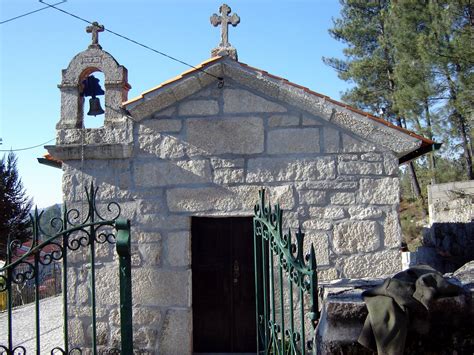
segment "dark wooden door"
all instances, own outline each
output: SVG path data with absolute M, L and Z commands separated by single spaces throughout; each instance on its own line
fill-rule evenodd
M 202 218 L 194 217 L 192 221 L 192 285 L 193 313 L 193 336 L 194 352 L 256 352 L 255 297 L 253 249 L 253 222 L 251 217 L 216 218 Z

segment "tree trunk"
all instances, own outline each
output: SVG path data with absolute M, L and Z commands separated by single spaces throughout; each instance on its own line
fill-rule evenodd
M 467 175 L 470 180 L 474 180 L 474 175 L 472 158 L 471 154 L 470 143 L 467 134 L 467 130 L 465 122 L 463 116 L 458 113 L 457 112 L 458 128 L 461 136 L 462 142 L 464 159 L 466 163 L 466 171 Z
M 437 184 L 436 183 L 436 169 L 435 152 L 433 151 L 428 154 L 428 155 L 430 171 L 430 175 L 431 185 Z M 432 126 L 431 121 L 431 117 L 428 100 L 427 102 L 426 98 L 424 104 L 425 115 L 427 126 L 427 134 L 428 138 L 432 140 L 433 138 Z
M 412 190 L 414 194 L 417 199 L 422 199 L 421 190 L 421 189 L 416 173 L 413 162 L 409 162 L 408 167 L 410 175 L 411 180 Z
M 421 200 L 424 205 L 424 201 L 421 193 L 421 189 L 416 173 L 413 162 L 409 162 L 408 166 L 410 179 L 411 181 L 412 189 L 415 196 L 415 198 Z M 398 115 L 396 121 L 399 127 L 405 128 L 402 122 L 402 118 Z
M 466 166 L 466 175 L 470 180 L 474 180 L 474 176 L 472 158 L 469 140 L 467 136 L 467 130 L 466 126 L 465 117 L 456 109 L 455 104 L 457 97 L 457 92 L 455 84 L 452 79 L 446 67 L 445 71 L 449 87 L 450 96 L 449 100 L 453 103 L 454 109 L 452 116 L 454 119 L 461 137 L 463 150 L 463 154 Z

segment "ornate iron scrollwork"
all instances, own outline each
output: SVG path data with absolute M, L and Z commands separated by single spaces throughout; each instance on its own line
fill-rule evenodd
M 304 235 L 300 228 L 293 235 L 290 229 L 284 234 L 282 230 L 282 210 L 278 203 L 272 208 L 265 200 L 265 190 L 259 190 L 259 201 L 254 208 L 254 235 L 257 323 L 259 327 L 258 344 L 258 351 L 271 351 L 275 354 L 284 354 L 288 351 L 293 354 L 305 354 L 309 348 L 305 339 L 305 316 L 311 318 L 313 329 L 319 317 L 318 305 L 316 260 L 314 247 L 311 243 L 309 254 L 303 255 Z M 293 286 L 299 294 L 298 306 L 294 305 Z M 309 305 L 305 305 L 305 294 L 309 296 Z M 299 314 L 295 316 L 294 307 L 299 309 Z M 280 309 L 281 314 L 277 317 L 276 308 Z M 295 318 L 298 318 L 299 325 L 295 326 Z M 279 297 L 279 305 L 275 301 L 275 297 Z M 287 317 L 290 324 L 284 324 Z M 288 318 L 284 311 L 288 309 Z

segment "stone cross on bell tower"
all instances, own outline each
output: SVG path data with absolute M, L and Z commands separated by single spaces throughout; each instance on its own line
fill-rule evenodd
M 89 46 L 89 48 L 97 48 L 102 49 L 102 48 L 99 44 L 99 37 L 98 33 L 100 32 L 104 32 L 104 27 L 103 25 L 99 25 L 98 22 L 93 22 L 91 25 L 86 27 L 86 32 L 88 33 L 92 33 L 92 42 Z
M 221 24 L 221 41 L 218 46 L 211 51 L 211 56 L 228 56 L 237 61 L 237 50 L 229 44 L 228 35 L 228 25 L 230 24 L 235 27 L 240 21 L 240 17 L 235 13 L 230 16 L 229 15 L 231 12 L 231 8 L 226 4 L 220 5 L 219 11 L 221 15 L 214 14 L 210 17 L 210 21 L 212 25 L 216 27 Z

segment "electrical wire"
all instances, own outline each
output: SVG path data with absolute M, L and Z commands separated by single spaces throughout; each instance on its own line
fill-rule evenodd
M 27 13 L 22 14 L 6 20 L 0 22 L 0 25 L 20 18 L 25 17 L 27 16 L 43 10 L 50 8 L 50 6 L 46 6 L 35 10 L 31 11 Z M 59 5 L 65 2 L 67 2 L 67 0 L 63 0 L 52 5 L 56 6 Z
M 165 57 L 213 77 L 219 81 L 219 87 L 222 88 L 224 80 L 223 78 L 210 73 L 200 68 L 194 66 L 177 58 L 160 51 L 142 43 L 104 27 L 104 30 L 118 37 L 128 41 L 151 51 Z M 63 0 L 60 2 L 52 4 L 47 3 L 43 0 L 38 1 L 46 6 L 36 10 L 11 18 L 0 22 L 2 24 L 27 16 L 46 9 L 51 8 L 91 25 L 93 24 L 93 22 L 72 13 L 56 7 L 56 6 L 61 4 L 68 1 L 67 0 Z M 4 150 L 0 150 L 0 152 L 13 152 L 30 150 L 42 146 L 55 140 L 55 138 L 52 139 L 38 145 L 33 146 L 24 148 Z
M 198 68 L 192 65 L 177 58 L 160 51 L 142 43 L 104 27 L 104 30 L 118 37 L 133 43 L 144 48 L 175 61 L 198 71 L 202 72 L 219 80 L 219 87 L 222 87 L 223 78 L 210 73 L 200 68 Z M 48 6 L 58 11 L 75 18 L 88 24 L 93 25 L 93 22 L 83 18 L 77 15 L 62 9 L 56 7 L 55 4 L 48 4 L 43 0 L 39 0 L 39 2 Z
M 55 140 L 55 138 L 54 138 L 38 145 L 33 146 L 29 147 L 16 149 L 0 150 L 0 152 L 12 152 L 23 151 L 32 149 L 40 147 Z

